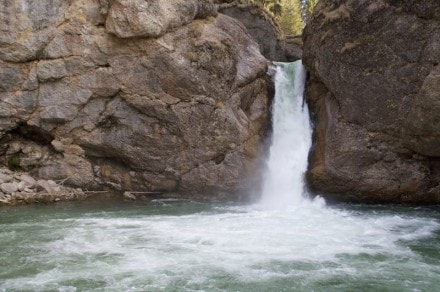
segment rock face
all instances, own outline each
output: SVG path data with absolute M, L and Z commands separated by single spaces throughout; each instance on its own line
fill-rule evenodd
M 304 31 L 304 62 L 310 73 L 308 85 L 308 100 L 317 119 L 315 135 L 316 144 L 311 155 L 311 163 L 308 179 L 312 189 L 331 193 L 329 197 L 347 201 L 376 202 L 440 203 L 440 3 L 436 0 L 407 1 L 387 0 L 361 1 L 343 0 L 339 1 L 321 0 L 317 6 L 311 21 Z
M 212 1 L 206 0 L 172 0 L 174 1 L 164 0 L 149 1 L 141 0 L 115 0 L 111 6 L 104 7 L 105 10 L 109 9 L 106 21 L 106 27 L 108 31 L 121 38 L 140 37 L 157 37 L 164 34 L 171 29 L 180 27 L 191 22 L 196 18 L 205 18 L 216 13 Z
M 154 0 L 74 0 L 70 1 L 56 0 L 33 1 L 29 0 L 5 0 L 0 8 L 0 157 L 4 164 L 28 171 L 34 176 L 45 179 L 64 180 L 66 184 L 97 189 L 107 186 L 120 190 L 174 191 L 195 194 L 231 194 L 245 190 L 248 183 L 255 183 L 261 141 L 268 123 L 268 105 L 271 94 L 271 83 L 266 74 L 268 63 L 242 24 L 227 16 L 217 13 L 211 0 L 174 1 Z
M 218 0 L 215 2 L 219 3 L 218 11 L 223 14 L 227 15 L 238 20 L 244 24 L 254 40 L 260 45 L 261 53 L 268 59 L 273 61 L 288 62 L 295 61 L 302 58 L 302 44 L 300 37 L 284 36 L 281 30 L 276 23 L 272 16 L 259 6 L 247 0 Z

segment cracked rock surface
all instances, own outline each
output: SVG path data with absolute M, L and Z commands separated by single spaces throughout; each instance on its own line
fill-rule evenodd
M 0 8 L 0 163 L 28 172 L 38 179 L 65 180 L 66 185 L 91 189 L 100 189 L 106 186 L 119 190 L 167 191 L 194 195 L 219 194 L 226 197 L 241 193 L 258 181 L 257 171 L 263 136 L 268 123 L 268 105 L 272 90 L 271 82 L 266 73 L 268 62 L 261 54 L 258 46 L 241 23 L 227 16 L 217 12 L 211 0 L 174 1 L 150 0 L 125 1 L 91 0 L 53 1 L 5 0 Z
M 436 0 L 407 1 L 385 0 L 364 1 L 342 0 L 338 1 L 320 0 L 304 34 L 304 63 L 311 73 L 307 90 L 309 103 L 317 120 L 315 132 L 315 145 L 312 152 L 308 180 L 312 188 L 339 200 L 361 202 L 424 203 L 440 203 L 440 3 Z

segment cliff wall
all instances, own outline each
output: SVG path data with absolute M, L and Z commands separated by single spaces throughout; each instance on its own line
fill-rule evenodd
M 271 82 L 266 73 L 268 62 L 261 54 L 258 46 L 241 23 L 225 15 L 218 13 L 212 0 L 42 0 L 5 0 L 0 7 L 0 161 L 5 165 L 10 164 L 39 178 L 62 180 L 69 185 L 92 189 L 100 189 L 106 186 L 119 190 L 139 190 L 177 192 L 184 194 L 229 196 L 242 192 L 258 182 L 257 169 L 263 137 L 269 121 L 268 106 L 272 91 Z
M 304 33 L 304 62 L 310 73 L 307 92 L 309 102 L 316 118 L 315 145 L 311 155 L 308 177 L 309 184 L 315 191 L 322 192 L 329 198 L 347 201 L 363 202 L 440 203 L 440 2 L 436 0 L 407 0 L 403 1 L 389 0 L 360 1 L 346 0 L 320 0 Z

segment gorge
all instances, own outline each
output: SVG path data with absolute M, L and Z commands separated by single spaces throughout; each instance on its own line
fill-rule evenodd
M 428 290 L 439 285 L 440 261 L 440 220 L 438 208 L 424 208 L 341 205 L 328 207 L 321 198 L 307 199 L 302 177 L 306 167 L 308 147 L 311 142 L 311 130 L 303 94 L 305 74 L 299 61 L 293 64 L 279 63 L 276 72 L 276 92 L 273 109 L 274 131 L 268 164 L 274 166 L 268 168 L 265 194 L 259 203 L 247 205 L 178 200 L 160 199 L 145 203 L 98 201 L 79 204 L 61 203 L 54 206 L 24 206 L 0 209 L 1 226 L 0 233 L 0 257 L 3 263 L 0 267 L 0 291 L 40 290 L 75 291 L 207 291 L 310 291 L 397 290 L 401 291 Z M 285 137 L 286 130 L 292 129 L 292 119 L 298 122 L 294 127 L 294 139 Z M 294 161 L 301 162 L 300 168 Z
M 440 212 L 438 202 L 439 183 L 437 126 L 438 116 L 439 1 L 349 0 L 320 0 L 304 32 L 304 53 L 298 37 L 283 37 L 271 14 L 246 0 L 164 0 L 4 0 L 0 2 L 0 162 L 0 203 L 17 206 L 0 208 L 0 291 L 431 291 L 440 285 Z M 117 196 L 98 193 L 117 190 Z M 157 196 L 135 196 L 136 192 Z M 357 203 L 400 203 L 378 205 Z M 88 198 L 80 202 L 62 202 Z
M 271 60 L 292 61 L 302 57 L 298 38 L 285 38 L 270 15 L 248 1 L 149 1 L 100 0 L 48 1 L 6 0 L 0 8 L 1 35 L 0 40 L 0 160 L 2 165 L 28 173 L 37 179 L 50 180 L 86 190 L 142 191 L 172 193 L 179 196 L 210 199 L 243 200 L 255 199 L 255 188 L 261 180 L 262 159 L 267 151 L 266 142 L 270 132 L 269 106 L 273 96 L 273 83 L 267 72 Z M 439 82 L 439 4 L 433 0 L 399 2 L 390 0 L 366 2 L 322 0 L 316 7 L 304 32 L 304 63 L 310 74 L 306 88 L 315 129 L 307 179 L 310 190 L 331 200 L 374 203 L 439 203 L 440 197 L 438 122 Z

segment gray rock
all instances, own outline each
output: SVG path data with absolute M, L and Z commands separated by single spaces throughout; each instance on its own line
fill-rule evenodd
M 5 174 L 1 173 L 0 174 L 0 183 L 7 183 L 11 181 L 12 181 L 13 177 L 10 175 Z
M 260 45 L 261 53 L 269 60 L 285 62 L 287 61 L 284 51 L 284 43 L 282 39 L 282 33 L 280 29 L 276 24 L 274 18 L 267 12 L 263 9 L 253 4 L 242 5 L 241 1 L 229 1 L 230 3 L 220 5 L 219 12 L 229 16 L 241 22 L 245 26 L 256 42 Z
M 50 180 L 38 180 L 37 183 L 37 185 L 43 189 L 46 192 L 50 194 L 55 194 L 59 192 L 60 192 L 61 188 L 54 182 Z
M 62 153 L 63 151 L 64 153 L 65 147 L 65 146 L 61 141 L 57 140 L 53 140 L 51 143 L 51 144 L 54 148 L 57 151 Z
M 5 196 L 4 195 L 0 195 L 0 204 L 5 204 L 9 205 L 10 204 L 10 200 Z
M 80 157 L 84 157 L 85 153 L 84 149 L 77 145 L 68 145 L 70 146 L 66 147 L 65 152 L 67 155 L 71 155 Z
M 338 200 L 363 202 L 424 203 L 439 203 L 440 166 L 438 162 L 440 155 L 440 70 L 438 65 L 440 61 L 440 8 L 438 0 L 406 1 L 381 0 L 367 1 L 341 1 L 321 0 L 304 32 L 304 62 L 310 73 L 307 96 L 312 110 L 317 117 L 316 144 L 312 153 L 308 180 L 312 188 Z
M 35 189 L 31 188 L 25 188 L 23 191 L 27 193 L 34 193 L 37 191 Z
M 1 189 L 3 193 L 7 194 L 11 194 L 17 191 L 18 191 L 18 184 L 15 182 L 11 182 L 13 183 L 3 183 L 0 185 L 0 189 Z
M 20 176 L 19 179 L 23 182 L 27 183 L 27 187 L 32 188 L 36 185 L 37 181 L 36 183 L 36 180 L 32 177 L 28 175 L 24 174 Z
M 0 60 L 15 62 L 22 62 L 34 60 L 39 52 L 50 38 L 52 32 L 63 20 L 63 13 L 67 10 L 69 3 L 65 1 L 52 1 L 50 6 L 46 1 L 19 0 L 21 1 L 9 1 L 2 4 L 2 16 L 0 19 L 0 25 L 2 28 L 2 33 L 0 36 L 1 47 L 0 45 Z M 15 8 L 20 6 L 20 10 Z
M 93 0 L 53 1 L 52 5 L 26 0 L 22 1 L 7 1 L 0 15 L 0 24 L 4 33 L 0 37 L 0 84 L 0 135 L 13 131 L 13 139 L 0 146 L 18 144 L 19 148 L 10 147 L 10 151 L 20 151 L 20 166 L 37 178 L 64 180 L 66 185 L 85 187 L 92 189 L 110 186 L 121 189 L 163 190 L 190 194 L 194 193 L 215 194 L 219 189 L 223 193 L 243 191 L 247 182 L 254 180 L 263 138 L 269 122 L 268 108 L 273 85 L 266 73 L 269 62 L 261 55 L 259 47 L 242 24 L 226 15 L 216 13 L 212 0 L 97 1 Z M 12 7 L 17 7 L 22 2 L 20 14 Z M 234 158 L 237 163 L 231 163 L 229 156 Z M 17 18 L 24 21 L 19 26 Z M 196 176 L 206 171 L 212 173 Z
M 13 197 L 18 200 L 24 200 L 27 194 L 20 192 L 16 192 L 18 193 L 15 193 Z
M 43 81 L 41 82 L 52 80 L 60 79 L 68 75 L 65 64 L 63 60 L 49 60 L 45 61 L 40 61 L 37 66 L 37 74 L 39 81 Z
M 162 35 L 169 30 L 189 23 L 197 17 L 206 17 L 214 14 L 215 12 L 212 0 L 176 0 L 172 1 L 166 0 L 116 0 L 111 6 L 107 16 L 106 29 L 110 32 L 121 38 L 139 37 L 157 37 Z
M 123 197 L 126 199 L 132 200 L 136 200 L 137 198 L 134 194 L 128 191 L 126 191 L 123 193 Z
M 18 190 L 20 191 L 24 191 L 26 189 L 33 188 L 31 187 L 35 186 L 25 181 L 22 181 L 18 183 Z
M 7 168 L 1 168 L 0 173 L 2 173 L 8 175 L 12 175 L 15 173 Z

